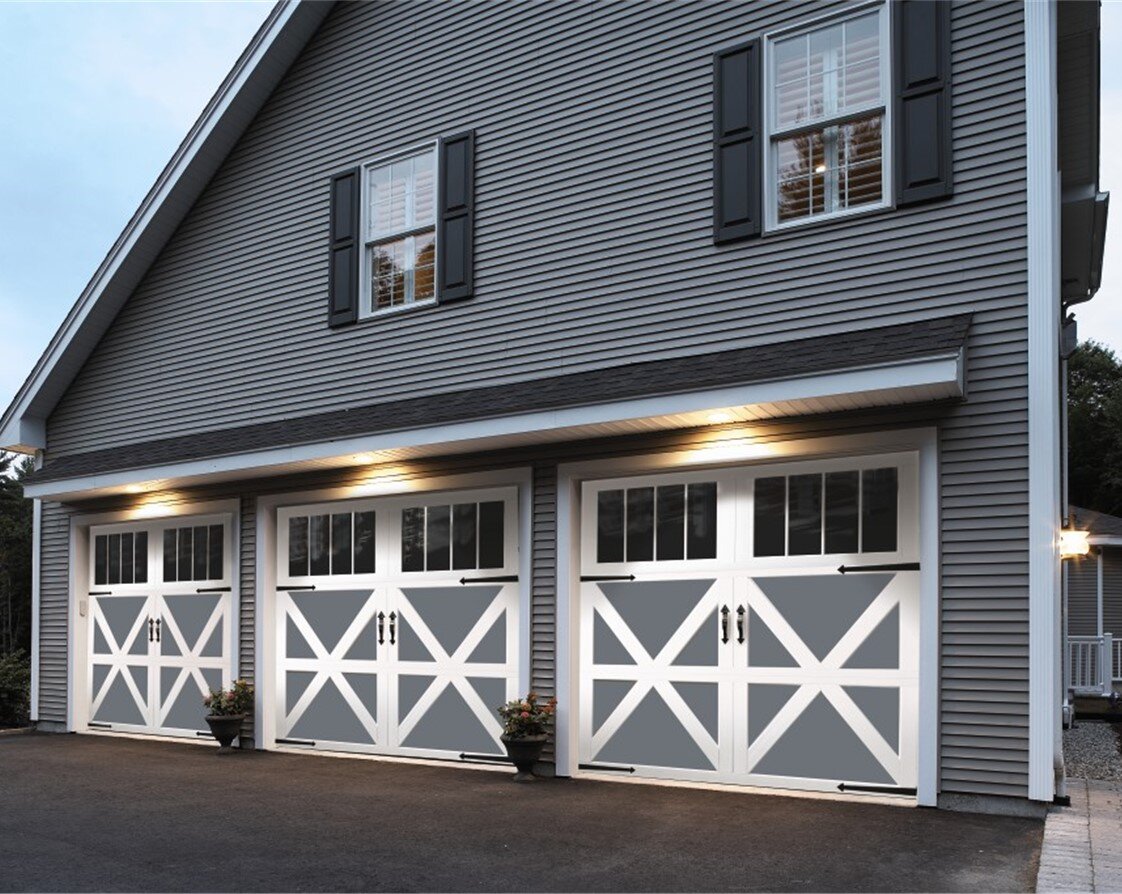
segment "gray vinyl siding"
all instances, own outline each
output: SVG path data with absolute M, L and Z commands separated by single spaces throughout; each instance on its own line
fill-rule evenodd
M 1023 11 L 1021 3 L 955 3 L 952 13 L 954 194 L 952 201 L 837 221 L 722 248 L 712 246 L 712 52 L 804 15 L 805 7 L 781 3 L 464 4 L 418 19 L 407 4 L 343 4 L 336 7 L 205 191 L 48 421 L 50 452 L 59 455 L 422 394 L 972 311 L 965 402 L 924 416 L 908 409 L 876 417 L 875 424 L 894 428 L 916 419 L 940 425 L 941 530 L 940 785 L 943 792 L 1024 796 L 1027 791 L 1028 721 L 1026 236 Z M 397 314 L 333 332 L 326 327 L 327 177 L 358 161 L 469 127 L 477 129 L 475 298 L 457 305 Z M 523 453 L 535 463 L 533 685 L 551 692 L 554 661 L 555 486 L 550 464 L 574 454 L 570 447 Z M 767 438 L 833 432 L 861 421 L 830 418 L 786 421 L 764 428 Z M 646 438 L 631 453 L 692 437 L 680 433 Z M 252 529 L 242 516 L 243 586 Z M 253 643 L 243 630 L 242 673 Z M 262 484 L 240 490 L 244 503 Z
M 41 509 L 40 563 L 39 652 L 39 679 L 38 720 L 51 723 L 66 723 L 68 703 L 68 651 L 70 513 L 60 504 L 44 501 Z
M 1067 590 L 1067 633 L 1072 636 L 1095 636 L 1098 632 L 1097 590 L 1098 586 L 1098 558 L 1093 554 L 1086 557 L 1065 562 L 1065 571 Z
M 1112 547 L 1104 547 L 1102 551 L 1103 565 L 1103 631 L 1122 639 L 1122 548 Z

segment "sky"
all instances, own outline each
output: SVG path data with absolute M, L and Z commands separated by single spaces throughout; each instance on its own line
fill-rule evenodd
M 272 7 L 272 0 L 162 0 L 158 2 L 104 2 L 100 0 L 41 2 L 0 2 L 0 410 L 5 408 L 75 300 L 206 103 Z M 1076 310 L 1081 338 L 1094 338 L 1122 353 L 1122 152 L 1101 155 L 1101 189 L 1116 189 L 1108 234 L 1102 287 L 1095 299 Z M 1108 151 L 1122 142 L 1122 0 L 1105 0 L 1102 10 L 1102 147 Z

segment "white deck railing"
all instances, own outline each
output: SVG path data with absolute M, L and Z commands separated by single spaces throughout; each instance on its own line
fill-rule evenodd
M 1111 634 L 1100 636 L 1068 636 L 1067 654 L 1069 687 L 1077 694 L 1109 695 L 1112 690 L 1112 680 L 1120 676 L 1119 672 L 1122 668 L 1122 651 L 1118 650 Z
M 1113 639 L 1112 681 L 1122 681 L 1122 639 Z

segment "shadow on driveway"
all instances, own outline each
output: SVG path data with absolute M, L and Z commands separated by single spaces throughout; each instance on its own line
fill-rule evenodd
M 323 890 L 426 891 L 719 891 L 734 890 L 1031 891 L 1043 832 L 1039 821 L 874 805 L 588 781 L 548 780 L 516 786 L 506 773 L 259 752 L 220 758 L 211 749 L 181 744 L 87 736 L 31 735 L 0 738 L 0 890 L 296 891 Z

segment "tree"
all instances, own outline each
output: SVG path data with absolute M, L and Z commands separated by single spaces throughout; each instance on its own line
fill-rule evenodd
M 1089 341 L 1081 344 L 1068 360 L 1068 446 L 1069 499 L 1072 504 L 1114 515 L 1122 515 L 1122 363 L 1112 350 L 1097 342 Z
M 30 458 L 21 458 L 14 454 L 0 453 L 0 657 L 20 650 L 30 652 L 32 538 L 33 516 L 32 502 L 24 497 L 21 481 L 34 468 Z

